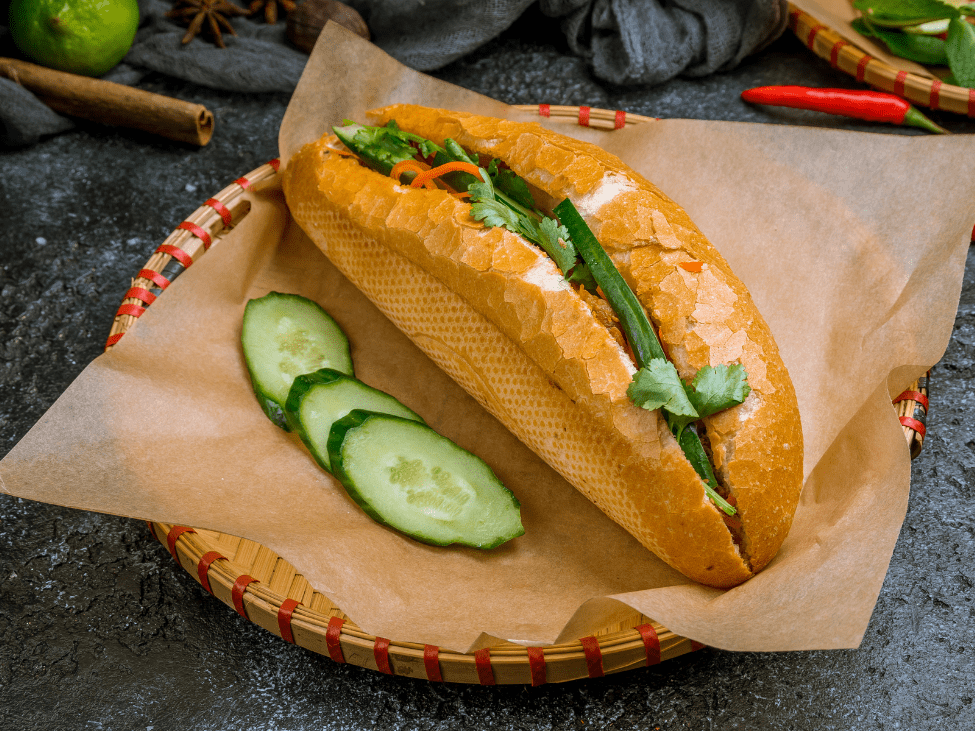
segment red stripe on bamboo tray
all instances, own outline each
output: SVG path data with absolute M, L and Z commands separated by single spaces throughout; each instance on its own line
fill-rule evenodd
M 647 666 L 658 664 L 661 662 L 661 650 L 659 638 L 653 626 L 649 624 L 644 624 L 635 628 L 640 633 L 645 649 Z
M 183 250 L 171 245 L 163 244 L 156 248 L 156 253 L 167 254 L 184 266 L 184 268 L 188 268 L 192 265 L 193 261 L 192 257 Z
M 863 55 L 858 62 L 855 76 L 858 81 L 863 82 L 865 78 L 866 69 L 868 65 L 873 59 L 870 55 Z
M 698 651 L 705 648 L 706 646 L 705 644 L 695 641 L 691 640 L 691 651 Z
M 901 425 L 914 430 L 922 437 L 926 435 L 926 428 L 923 423 L 910 417 L 903 416 L 899 418 Z
M 183 221 L 178 225 L 177 229 L 188 231 L 203 242 L 205 252 L 212 244 L 212 239 L 209 233 L 198 225 L 188 221 Z
M 894 84 L 894 93 L 899 96 L 903 97 L 905 94 L 905 83 L 907 75 L 907 72 L 902 70 L 897 73 Z
M 167 536 L 167 544 L 169 551 L 175 560 L 179 561 L 176 549 L 176 542 L 180 536 L 186 533 L 195 533 L 194 529 L 183 526 L 173 526 Z
M 138 318 L 144 313 L 146 308 L 142 306 L 132 303 L 120 305 L 117 311 L 117 316 L 126 315 Z
M 544 656 L 544 651 L 539 647 L 526 647 L 531 676 L 531 686 L 536 687 L 547 683 L 546 670 L 546 662 Z
M 604 673 L 602 658 L 602 653 L 597 639 L 593 636 L 584 637 L 579 640 L 584 652 L 587 666 L 587 673 L 590 678 L 603 677 Z
M 107 349 L 117 344 L 122 337 L 126 333 L 123 331 L 110 335 L 107 339 L 104 347 Z
M 238 185 L 245 190 L 250 187 L 252 183 L 245 177 L 241 177 L 233 182 Z
M 279 172 L 280 166 L 280 158 L 275 158 L 266 163 L 273 168 L 275 172 Z
M 201 584 L 205 590 L 212 594 L 213 592 L 209 580 L 208 574 L 211 564 L 218 560 L 227 560 L 225 556 L 216 551 L 210 551 L 202 556 L 198 564 L 197 571 Z
M 975 89 L 969 89 L 969 95 L 967 113 L 969 117 L 975 117 Z M 973 238 L 975 238 L 975 234 L 973 234 Z
M 377 664 L 377 669 L 384 674 L 392 675 L 393 673 L 389 661 L 389 652 L 390 640 L 382 637 L 376 637 L 373 649 L 374 657 Z
M 587 106 L 580 106 L 578 114 L 578 125 L 587 127 L 590 126 L 590 114 L 591 108 Z
M 439 648 L 434 645 L 424 645 L 424 649 L 423 660 L 428 680 L 435 682 L 443 682 L 442 676 L 439 663 Z
M 475 661 L 475 665 L 480 685 L 495 685 L 495 680 L 493 670 L 491 665 L 490 648 L 483 648 L 474 653 Z
M 931 88 L 929 100 L 929 107 L 933 109 L 940 109 L 940 92 L 943 82 L 939 79 L 934 79 L 931 83 Z
M 149 269 L 143 269 L 138 273 L 137 277 L 151 281 L 158 286 L 161 290 L 165 290 L 170 285 L 170 280 L 158 273 Z
M 549 104 L 539 104 L 539 109 L 538 111 L 539 115 L 548 118 L 551 113 Z
M 249 619 L 247 615 L 243 599 L 246 587 L 258 580 L 248 574 L 242 574 L 234 583 L 231 594 L 234 607 L 238 614 L 244 618 Z
M 614 129 L 621 129 L 625 127 L 626 121 L 626 112 L 622 110 L 618 110 L 615 112 L 614 125 Z
M 123 299 L 133 298 L 138 299 L 148 305 L 152 304 L 157 298 L 153 293 L 146 289 L 141 287 L 131 287 L 124 296 Z
M 231 211 L 221 202 L 214 198 L 210 198 L 202 205 L 210 207 L 218 213 L 221 217 L 225 226 L 230 226 L 233 221 Z
M 838 58 L 840 50 L 848 44 L 845 40 L 840 40 L 835 43 L 831 49 L 830 56 L 830 64 L 835 68 L 838 64 Z
M 904 391 L 891 402 L 895 404 L 902 401 L 909 400 L 914 401 L 922 406 L 926 412 L 929 408 L 929 402 L 927 396 L 920 392 L 916 391 Z
M 294 611 L 294 609 L 302 603 L 294 599 L 290 598 L 284 600 L 280 606 L 277 616 L 278 624 L 282 639 L 289 643 L 294 644 L 295 642 L 291 625 Z
M 815 39 L 819 32 L 823 30 L 828 30 L 827 26 L 821 24 L 811 27 L 808 33 L 806 43 L 807 46 L 811 51 L 814 47 Z
M 326 632 L 326 646 L 332 660 L 338 663 L 345 663 L 344 655 L 341 646 L 341 630 L 345 620 L 335 616 L 332 616 L 329 621 Z

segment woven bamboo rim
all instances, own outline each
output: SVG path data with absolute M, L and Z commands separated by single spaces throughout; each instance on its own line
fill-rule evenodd
M 333 659 L 386 673 L 440 682 L 535 685 L 608 675 L 658 663 L 703 648 L 701 644 L 678 635 L 636 611 L 613 624 L 574 642 L 534 649 L 503 641 L 472 653 L 460 653 L 438 647 L 378 637 L 365 633 L 322 593 L 316 590 L 289 562 L 261 544 L 227 534 L 148 521 L 149 531 L 205 589 L 245 618 L 289 642 Z M 232 183 L 200 207 L 167 237 L 132 281 L 112 325 L 105 350 L 112 348 L 176 276 L 222 239 L 251 210 L 246 190 L 276 176 L 280 161 L 273 160 Z M 653 120 L 647 117 L 597 109 L 540 105 L 518 107 L 562 120 L 610 129 Z M 927 405 L 925 378 L 895 400 L 912 452 L 920 451 Z
M 917 105 L 975 117 L 975 90 L 944 83 L 939 79 L 932 79 L 898 69 L 864 52 L 844 39 L 832 29 L 790 3 L 789 8 L 789 27 L 806 46 L 818 56 L 828 61 L 832 67 L 844 72 L 869 85 L 905 98 Z

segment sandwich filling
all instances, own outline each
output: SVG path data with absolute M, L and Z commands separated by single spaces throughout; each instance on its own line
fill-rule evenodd
M 591 310 L 596 321 L 605 328 L 634 363 L 632 381 L 626 393 L 634 404 L 648 410 L 660 410 L 677 442 L 702 481 L 707 498 L 722 512 L 736 543 L 741 543 L 741 525 L 727 487 L 715 476 L 706 431 L 698 426 L 703 418 L 744 402 L 750 391 L 744 367 L 738 363 L 704 366 L 687 382 L 682 380 L 663 348 L 646 311 L 583 219 L 632 186 L 624 177 L 611 174 L 600 186 L 574 203 L 566 199 L 544 211 L 536 202 L 546 195 L 534 190 L 499 159 L 483 160 L 448 138 L 442 146 L 417 135 L 400 130 L 394 121 L 383 127 L 368 127 L 349 122 L 333 131 L 360 163 L 394 179 L 402 185 L 440 189 L 470 204 L 470 216 L 487 227 L 504 227 L 545 251 L 562 274 L 561 284 L 549 284 L 555 272 L 546 266 L 546 271 L 529 272 L 527 276 L 544 280 L 545 287 L 571 287 Z

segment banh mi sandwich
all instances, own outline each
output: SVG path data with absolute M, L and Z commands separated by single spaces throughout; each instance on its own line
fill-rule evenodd
M 803 445 L 795 392 L 768 328 L 743 284 L 680 207 L 620 160 L 597 147 L 548 131 L 539 125 L 398 104 L 369 113 L 373 127 L 350 122 L 295 154 L 284 173 L 284 192 L 293 217 L 336 266 L 410 338 L 528 446 L 661 559 L 693 579 L 717 588 L 744 582 L 771 561 L 790 528 L 801 486 Z

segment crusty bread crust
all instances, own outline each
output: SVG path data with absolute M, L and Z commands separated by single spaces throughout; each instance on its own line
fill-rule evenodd
M 739 584 L 770 561 L 788 531 L 800 490 L 802 445 L 795 394 L 767 328 L 741 283 L 680 208 L 616 158 L 595 147 L 547 131 L 538 126 L 418 107 L 397 106 L 378 111 L 380 124 L 394 117 L 402 128 L 441 143 L 450 136 L 469 149 L 501 159 L 532 184 L 556 198 L 572 198 L 662 331 L 660 335 L 684 378 L 707 364 L 743 362 L 753 391 L 745 403 L 706 420 L 718 475 L 737 502 L 743 524 L 741 545 L 736 545 L 718 510 L 705 497 L 703 487 L 659 414 L 635 407 L 625 395 L 635 369 L 631 359 L 562 277 L 546 254 L 502 228 L 487 229 L 469 217 L 469 206 L 441 191 L 411 189 L 328 150 L 341 147 L 329 136 L 300 150 L 285 170 L 285 193 L 295 219 L 335 264 L 431 357 L 537 453 L 658 556 L 693 579 L 719 588 Z M 678 267 L 679 262 L 704 261 L 703 271 L 696 274 Z

